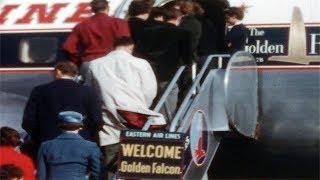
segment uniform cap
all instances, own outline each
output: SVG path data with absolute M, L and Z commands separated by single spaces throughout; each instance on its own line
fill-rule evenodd
M 64 124 L 83 124 L 84 116 L 80 113 L 73 111 L 62 111 L 64 112 L 60 112 L 58 115 L 59 122 L 58 123 L 59 125 Z

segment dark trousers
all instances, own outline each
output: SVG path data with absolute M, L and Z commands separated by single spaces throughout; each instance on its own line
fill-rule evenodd
M 103 146 L 101 146 L 101 150 L 103 155 L 103 160 L 104 172 L 103 176 L 106 177 L 103 179 L 108 179 L 108 172 L 116 172 L 117 168 L 117 164 L 116 164 L 118 157 L 118 156 L 120 149 L 120 143 L 116 143 L 118 144 L 114 144 Z

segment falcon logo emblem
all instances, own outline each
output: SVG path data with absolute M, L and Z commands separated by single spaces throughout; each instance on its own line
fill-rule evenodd
M 200 110 L 199 110 L 194 113 L 191 121 L 190 138 L 190 146 L 192 158 L 194 162 L 197 166 L 201 166 L 203 163 L 207 154 L 207 135 L 203 130 L 205 126 L 204 126 L 206 122 L 205 121 L 205 117 L 204 113 Z

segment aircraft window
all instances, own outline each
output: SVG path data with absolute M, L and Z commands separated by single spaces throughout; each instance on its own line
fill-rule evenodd
M 28 64 L 29 63 L 35 63 L 39 64 L 46 63 L 51 63 L 55 61 L 57 53 L 58 45 L 58 39 L 54 37 L 30 37 L 28 38 L 23 38 L 20 42 L 19 54 L 19 58 L 20 62 Z

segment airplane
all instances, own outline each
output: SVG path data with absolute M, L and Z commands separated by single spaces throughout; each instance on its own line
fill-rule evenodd
M 295 154 L 316 154 L 319 150 L 319 112 L 320 86 L 319 81 L 320 69 L 318 65 L 320 50 L 320 28 L 319 15 L 316 8 L 320 3 L 316 0 L 303 1 L 297 0 L 268 1 L 250 0 L 230 0 L 230 5 L 238 5 L 245 3 L 249 7 L 243 23 L 249 28 L 250 34 L 245 48 L 246 52 L 239 52 L 230 58 L 227 69 L 205 69 L 200 71 L 184 101 L 179 108 L 172 120 L 170 131 L 184 132 L 190 135 L 190 151 L 193 152 L 184 176 L 187 179 L 200 179 L 206 174 L 223 138 L 225 133 L 237 134 L 257 141 L 274 152 L 291 152 Z M 62 59 L 64 55 L 61 49 L 62 44 L 74 25 L 91 15 L 88 4 L 90 0 L 53 0 L 49 1 L 29 0 L 1 0 L 0 5 L 0 41 L 1 46 L 0 77 L 0 126 L 9 126 L 24 132 L 20 126 L 24 107 L 32 88 L 38 85 L 52 80 L 52 65 L 58 60 Z M 124 19 L 131 0 L 110 0 L 111 14 Z M 208 64 L 215 59 L 221 60 L 228 59 L 228 55 L 208 56 Z M 156 0 L 154 5 L 162 5 L 171 1 L 165 0 Z M 281 8 L 271 8 L 277 3 Z M 163 102 L 159 101 L 159 107 L 164 104 L 165 98 Z M 283 66 L 287 63 L 292 65 Z M 208 70 L 209 74 L 203 73 Z

